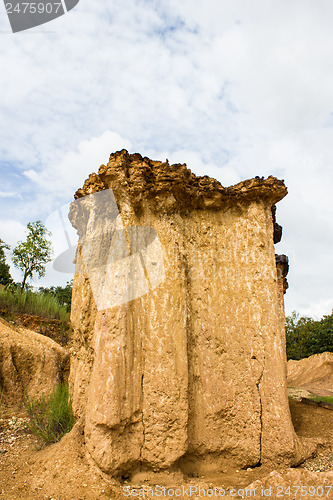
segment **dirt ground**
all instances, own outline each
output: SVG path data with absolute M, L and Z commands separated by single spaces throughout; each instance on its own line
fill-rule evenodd
M 0 421 L 0 500 L 36 499 L 41 500 L 87 500 L 124 499 L 122 489 L 126 484 L 122 485 L 105 477 L 89 463 L 83 452 L 83 436 L 79 427 L 75 426 L 71 433 L 64 437 L 61 443 L 41 448 L 41 443 L 30 432 L 27 426 L 28 420 L 24 412 L 15 412 L 7 410 L 3 412 L 3 417 Z M 333 470 L 333 411 L 318 407 L 309 406 L 294 399 L 290 399 L 290 406 L 294 427 L 299 436 L 319 439 L 321 443 L 317 456 L 305 462 L 300 467 L 313 471 L 326 471 Z M 260 467 L 243 470 L 225 470 L 223 474 L 198 478 L 186 478 L 184 484 L 188 485 L 199 484 L 203 487 L 244 488 L 251 483 L 267 475 L 271 471 Z M 175 486 L 174 478 L 170 477 L 170 485 Z
M 129 485 L 126 481 L 122 484 L 105 476 L 90 462 L 85 453 L 83 432 L 78 423 L 59 443 L 44 447 L 40 441 L 29 432 L 27 416 L 23 410 L 13 410 L 2 406 L 0 416 L 0 500 L 113 500 L 125 499 L 124 487 L 135 487 L 147 492 L 148 485 Z M 313 385 L 313 377 L 315 377 L 317 395 L 326 395 L 326 391 L 332 392 L 332 364 L 326 364 L 329 353 L 322 355 L 322 360 L 317 356 L 302 363 L 307 365 L 305 370 L 306 378 L 295 362 L 292 366 L 301 383 L 298 387 L 288 388 L 290 408 L 293 424 L 297 435 L 312 443 L 316 440 L 317 448 L 315 455 L 299 466 L 298 471 L 314 473 L 331 471 L 333 479 L 333 410 L 306 404 L 300 400 L 311 396 L 309 383 Z M 256 481 L 264 479 L 273 470 L 261 467 L 243 470 L 227 469 L 220 473 L 203 477 L 183 478 L 171 474 L 163 479 L 168 487 L 183 486 L 187 487 L 196 486 L 207 490 L 215 487 L 227 490 L 245 488 Z M 226 495 L 225 498 L 243 498 L 236 495 Z M 203 496 L 192 495 L 191 500 L 197 500 Z

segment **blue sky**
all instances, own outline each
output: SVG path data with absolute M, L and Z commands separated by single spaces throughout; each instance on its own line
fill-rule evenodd
M 12 35 L 3 4 L 0 5 L 0 107 L 0 237 L 12 245 L 23 238 L 27 222 L 46 218 L 56 209 L 71 200 L 74 192 L 90 173 L 106 162 L 110 153 L 123 147 L 155 159 L 184 162 L 197 174 L 214 176 L 225 186 L 249 177 L 274 175 L 285 180 L 290 193 L 278 206 L 277 218 L 284 228 L 283 241 L 277 245 L 277 253 L 287 253 L 290 258 L 289 290 L 286 295 L 286 309 L 318 317 L 331 312 L 333 305 L 333 271 L 332 260 L 333 234 L 333 207 L 331 192 L 333 177 L 333 67 L 332 2 L 328 0 L 273 0 L 182 0 L 93 2 L 83 0 L 69 13 L 45 25 Z M 50 266 L 46 278 L 33 284 L 65 283 L 70 276 L 55 275 Z

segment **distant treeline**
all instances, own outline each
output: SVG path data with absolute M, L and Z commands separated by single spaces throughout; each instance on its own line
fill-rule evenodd
M 56 286 L 58 287 L 52 286 L 48 288 L 43 287 L 39 287 L 39 293 L 40 293 L 54 297 L 61 307 L 62 305 L 69 313 L 71 310 L 71 304 L 72 292 L 73 280 L 67 282 L 66 287 Z
M 327 351 L 333 352 L 333 310 L 330 315 L 324 316 L 321 320 L 316 321 L 309 317 L 302 317 L 294 311 L 291 315 L 286 317 L 286 342 L 287 358 L 297 360 L 307 357 L 313 354 L 317 354 Z

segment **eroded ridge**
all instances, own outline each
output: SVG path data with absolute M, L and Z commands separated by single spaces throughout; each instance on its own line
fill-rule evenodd
M 150 200 L 153 208 L 167 212 L 178 212 L 188 209 L 218 209 L 224 206 L 232 205 L 237 201 L 268 198 L 273 204 L 279 201 L 288 193 L 283 181 L 271 176 L 266 179 L 262 177 L 246 180 L 230 187 L 223 187 L 220 182 L 207 176 L 197 176 L 184 164 L 175 164 L 171 165 L 167 162 L 153 161 L 138 154 L 130 154 L 125 150 L 111 154 L 107 165 L 101 165 L 97 174 L 93 172 L 85 182 L 84 186 L 75 193 L 75 199 L 94 193 L 100 190 L 111 188 L 117 199 L 123 196 L 130 201 L 134 209 L 138 210 L 142 207 L 144 200 Z M 160 195 L 164 198 L 163 205 L 159 205 Z

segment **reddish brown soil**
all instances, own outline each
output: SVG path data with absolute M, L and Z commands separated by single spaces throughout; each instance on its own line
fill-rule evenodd
M 7 321 L 12 326 L 21 326 L 46 336 L 57 342 L 63 346 L 67 346 L 69 339 L 71 330 L 70 327 L 70 322 L 66 325 L 59 320 L 55 319 L 51 319 L 35 315 L 13 313 L 9 313 L 4 310 L 0 310 L 0 316 Z

